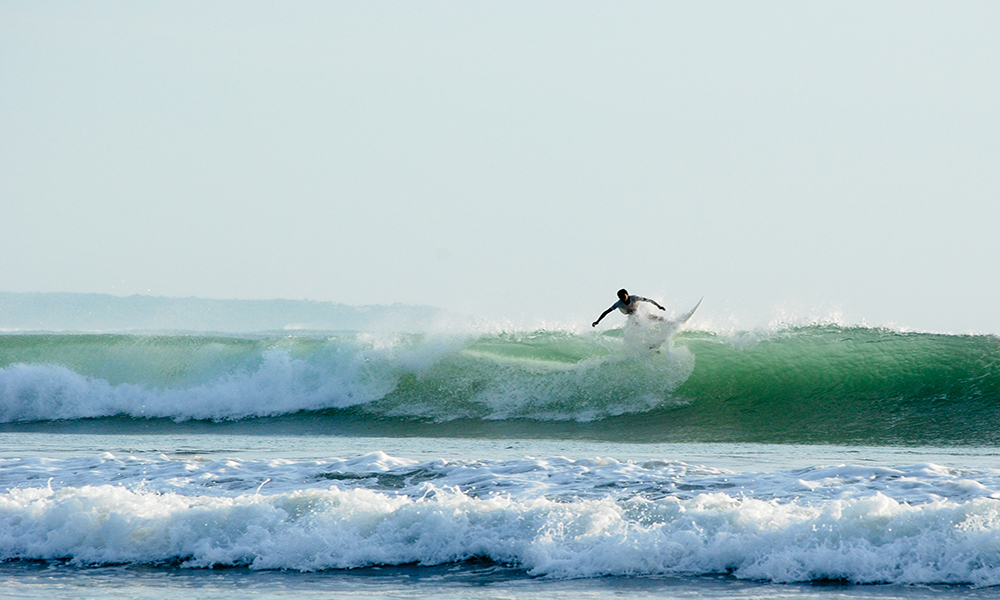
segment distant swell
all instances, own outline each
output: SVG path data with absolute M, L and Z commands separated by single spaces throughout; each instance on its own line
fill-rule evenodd
M 554 331 L 443 337 L 424 335 L 256 336 L 0 335 L 0 423 L 21 423 L 121 417 L 224 422 L 314 414 L 308 421 L 371 423 L 387 435 L 419 425 L 451 431 L 449 423 L 494 423 L 493 429 L 525 429 L 525 423 L 550 423 L 551 430 L 528 425 L 531 435 L 581 435 L 620 440 L 881 443 L 992 443 L 1000 439 L 993 426 L 1000 418 L 1000 340 L 992 336 L 955 336 L 896 332 L 869 328 L 810 327 L 769 332 L 727 335 L 686 331 L 653 351 L 638 337 L 617 332 L 585 335 Z M 473 425 L 463 435 L 478 435 Z

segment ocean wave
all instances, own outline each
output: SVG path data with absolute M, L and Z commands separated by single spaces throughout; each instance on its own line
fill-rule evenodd
M 141 418 L 230 420 L 361 406 L 374 414 L 445 421 L 460 418 L 503 419 L 511 418 L 595 420 L 610 415 L 644 411 L 670 401 L 669 392 L 685 380 L 694 366 L 690 353 L 665 347 L 638 352 L 621 338 L 544 332 L 474 337 L 391 336 L 359 334 L 332 337 L 226 338 L 110 336 L 4 336 L 7 366 L 0 370 L 0 422 L 106 417 L 120 415 Z
M 957 472 L 930 464 L 897 469 L 839 466 L 762 475 L 732 473 L 673 462 L 547 459 L 416 463 L 376 453 L 348 460 L 308 461 L 211 461 L 101 457 L 5 461 L 0 470 L 5 484 L 20 483 L 0 495 L 0 560 L 68 560 L 75 564 L 173 564 L 193 568 L 226 566 L 307 571 L 404 564 L 439 565 L 480 558 L 511 565 L 532 575 L 558 578 L 729 573 L 740 578 L 781 582 L 833 579 L 864 583 L 1000 585 L 1000 513 L 997 472 Z
M 859 443 L 995 443 L 1000 435 L 992 425 L 1000 416 L 1000 338 L 993 336 L 956 336 L 830 325 L 747 333 L 682 332 L 650 348 L 647 338 L 619 330 L 585 334 L 551 331 L 446 336 L 353 334 L 336 336 L 264 336 L 0 335 L 0 423 L 112 418 L 230 421 L 312 415 L 308 420 L 335 426 L 345 419 L 377 425 L 383 433 L 417 423 L 486 422 L 522 427 L 524 423 L 578 423 L 583 434 L 621 440 L 804 442 Z

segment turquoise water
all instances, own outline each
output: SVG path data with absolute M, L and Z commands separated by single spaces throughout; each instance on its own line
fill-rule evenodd
M 657 332 L 586 334 L 554 331 L 453 335 L 319 334 L 235 336 L 171 335 L 0 335 L 0 423 L 72 422 L 84 419 L 139 419 L 144 427 L 172 427 L 173 422 L 241 422 L 246 429 L 257 427 L 299 434 L 324 433 L 480 437 L 581 438 L 611 441 L 981 445 L 998 443 L 1000 411 L 1000 339 L 994 336 L 956 336 L 828 326 L 739 333 L 683 332 L 651 350 L 645 342 Z
M 259 597 L 743 597 L 852 598 L 995 597 L 1000 587 L 1000 458 L 997 442 L 999 343 L 994 336 L 951 336 L 829 326 L 732 333 L 617 330 L 602 334 L 555 331 L 452 334 L 285 333 L 244 335 L 18 334 L 0 336 L 0 582 L 11 597 L 143 597 L 212 598 L 239 591 Z

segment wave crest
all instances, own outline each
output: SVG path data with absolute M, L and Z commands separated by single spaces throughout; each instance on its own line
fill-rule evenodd
M 95 336 L 81 343 L 80 336 L 45 336 L 23 345 L 50 359 L 41 364 L 17 362 L 0 369 L 0 422 L 127 416 L 145 418 L 231 420 L 354 407 L 377 415 L 445 421 L 461 418 L 568 420 L 593 420 L 612 415 L 646 411 L 671 401 L 670 393 L 690 375 L 695 359 L 686 349 L 634 352 L 621 338 L 539 332 L 531 334 L 504 334 L 474 338 L 437 338 L 420 335 L 378 336 L 363 334 L 322 339 L 289 337 L 248 340 L 241 338 L 137 338 L 130 336 Z

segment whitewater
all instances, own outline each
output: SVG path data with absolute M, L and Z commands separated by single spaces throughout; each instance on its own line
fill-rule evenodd
M 50 597 L 55 589 L 87 589 L 94 597 L 157 596 L 165 581 L 176 597 L 223 597 L 233 585 L 266 597 L 559 597 L 692 597 L 920 597 L 945 593 L 970 597 L 1000 596 L 1000 467 L 995 423 L 1000 422 L 1000 338 L 986 335 L 945 335 L 833 324 L 776 327 L 754 331 L 710 331 L 639 321 L 608 331 L 467 331 L 447 334 L 370 331 L 83 333 L 24 332 L 0 335 L 0 583 L 20 597 Z
M 875 328 L 818 325 L 729 334 L 698 331 L 679 332 L 651 350 L 644 336 L 619 329 L 599 334 L 545 331 L 453 335 L 344 333 L 226 335 L 66 334 L 11 334 L 0 336 L 0 423 L 63 423 L 87 419 L 137 419 L 151 427 L 156 420 L 252 423 L 267 418 L 269 426 L 308 433 L 373 428 L 384 434 L 407 433 L 498 435 L 584 436 L 613 441 L 745 441 L 787 443 L 995 444 L 1000 438 L 994 424 L 1000 416 L 1000 337 L 902 332 Z

